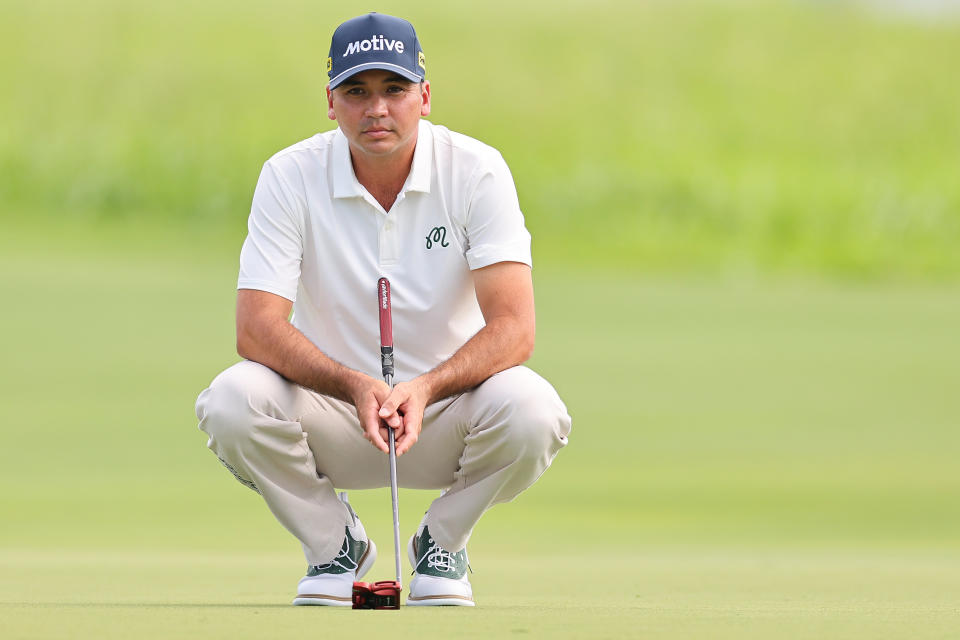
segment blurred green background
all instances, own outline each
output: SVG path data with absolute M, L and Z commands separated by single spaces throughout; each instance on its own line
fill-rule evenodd
M 960 398 L 960 82 L 960 24 L 950 2 L 448 2 L 321 3 L 52 1 L 0 0 L 0 396 L 4 409 L 0 427 L 0 613 L 7 637 L 288 637 L 307 630 L 447 637 L 951 637 L 960 626 Z M 371 8 L 413 20 L 426 52 L 435 105 L 431 120 L 497 146 L 511 166 L 534 242 L 539 336 L 532 366 L 556 385 L 575 419 L 570 445 L 535 488 L 485 517 L 469 546 L 479 607 L 473 611 L 403 611 L 388 618 L 287 606 L 303 563 L 298 546 L 206 450 L 192 411 L 197 392 L 233 361 L 233 304 L 238 252 L 259 167 L 277 150 L 331 126 L 325 111 L 323 63 L 335 25 Z M 388 493 L 358 492 L 350 496 L 382 551 L 374 579 L 391 577 Z M 406 538 L 433 495 L 404 490 L 400 505 Z

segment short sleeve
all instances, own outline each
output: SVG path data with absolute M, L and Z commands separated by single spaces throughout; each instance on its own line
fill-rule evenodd
M 295 302 L 298 287 L 303 251 L 302 216 L 303 204 L 272 162 L 267 162 L 261 172 L 254 195 L 248 223 L 248 233 L 241 251 L 238 289 L 254 289 L 270 292 Z
M 531 237 L 525 226 L 523 215 L 520 209 L 514 181 L 505 161 L 499 153 L 491 150 L 491 154 L 478 169 L 475 175 L 476 186 L 468 204 L 466 231 L 468 243 L 466 258 L 470 269 L 478 269 L 498 262 L 511 261 L 532 265 L 531 250 Z

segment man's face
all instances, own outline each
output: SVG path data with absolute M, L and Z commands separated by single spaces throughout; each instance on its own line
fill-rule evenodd
M 430 91 L 429 82 L 413 83 L 394 73 L 383 70 L 369 70 L 353 75 L 333 90 L 327 89 L 329 118 L 338 122 L 339 127 L 349 141 L 354 154 L 382 157 L 404 152 L 415 146 L 420 116 L 430 115 Z

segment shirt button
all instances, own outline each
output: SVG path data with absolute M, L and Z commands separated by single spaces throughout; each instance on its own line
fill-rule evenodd
M 387 221 L 384 226 L 386 230 L 390 231 L 393 227 L 393 223 L 391 221 Z

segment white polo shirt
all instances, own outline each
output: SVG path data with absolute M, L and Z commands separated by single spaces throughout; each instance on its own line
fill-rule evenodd
M 275 154 L 263 167 L 253 199 L 246 240 L 241 253 L 238 288 L 268 291 L 294 301 L 292 323 L 327 355 L 349 367 L 380 378 L 377 282 L 382 275 L 391 281 L 397 381 L 408 380 L 435 367 L 449 357 L 484 325 L 469 271 L 506 260 L 531 264 L 530 236 L 525 227 L 512 177 L 500 153 L 482 143 L 421 119 L 411 172 L 390 211 L 385 211 L 356 179 L 350 159 L 349 143 L 339 129 L 318 134 Z

